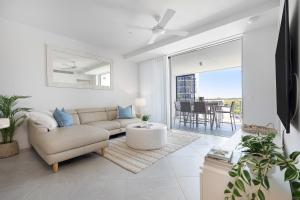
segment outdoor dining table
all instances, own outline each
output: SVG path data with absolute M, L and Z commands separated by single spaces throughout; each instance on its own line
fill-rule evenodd
M 210 120 L 211 130 L 213 130 L 214 122 L 215 122 L 215 120 L 217 125 L 217 121 L 216 110 L 220 109 L 223 105 L 223 101 L 219 101 L 215 100 L 217 101 L 205 101 L 206 105 L 208 108 L 209 113 L 207 114 L 212 115 L 212 119 L 210 116 Z M 198 115 L 196 115 L 196 127 L 198 127 Z M 191 104 L 191 108 L 192 112 L 194 110 L 193 107 L 193 101 Z

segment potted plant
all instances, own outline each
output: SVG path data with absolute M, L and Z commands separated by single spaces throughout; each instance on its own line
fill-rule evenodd
M 256 135 L 251 135 L 243 136 L 239 146 L 242 150 L 243 154 L 237 163 L 232 168 L 229 172 L 229 176 L 234 179 L 228 183 L 226 189 L 224 190 L 225 200 L 247 199 L 256 200 L 265 200 L 265 193 L 270 187 L 269 181 L 270 171 L 274 170 L 275 167 L 279 167 L 281 171 L 285 170 L 284 175 L 284 181 L 297 181 L 300 177 L 300 170 L 296 167 L 297 159 L 300 154 L 298 151 L 294 152 L 287 157 L 283 155 L 282 149 L 273 142 L 275 136 L 274 132 L 263 136 L 258 134 Z M 293 199 L 300 199 L 300 191 L 299 193 L 300 183 L 294 182 L 295 189 L 293 193 Z
M 148 126 L 148 122 L 150 118 L 150 115 L 143 115 L 142 118 L 142 120 L 145 126 Z
M 18 154 L 19 150 L 17 142 L 13 140 L 13 137 L 16 130 L 24 121 L 26 117 L 27 116 L 23 113 L 31 110 L 29 108 L 17 107 L 18 100 L 21 99 L 28 98 L 28 96 L 6 96 L 0 95 L 0 118 L 8 118 L 10 123 L 9 127 L 0 130 L 1 132 L 2 137 L 2 141 L 0 144 L 0 158 L 4 158 L 12 156 Z
M 143 115 L 142 117 L 142 121 L 147 122 L 149 121 L 150 117 L 150 115 Z

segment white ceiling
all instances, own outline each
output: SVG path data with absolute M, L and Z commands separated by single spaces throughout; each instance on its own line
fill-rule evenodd
M 167 26 L 168 29 L 180 29 L 187 30 L 194 34 L 203 24 L 207 24 L 233 16 L 239 13 L 245 13 L 249 10 L 263 6 L 267 9 L 272 8 L 279 3 L 279 0 L 25 0 L 0 0 L 0 17 L 5 18 L 40 28 L 44 30 L 69 37 L 115 51 L 121 54 L 125 54 L 135 50 L 144 48 L 151 35 L 150 31 L 139 30 L 133 29 L 132 26 L 138 26 L 151 27 L 155 25 L 155 21 L 152 15 L 161 15 L 169 8 L 176 10 L 176 14 L 172 19 Z M 170 37 L 164 36 L 154 45 L 163 44 L 170 39 L 175 39 Z M 178 40 L 182 38 L 174 38 Z
M 267 26 L 273 26 L 277 25 L 278 15 L 279 11 L 278 7 L 265 11 L 254 11 L 250 13 L 255 13 L 254 17 L 255 16 L 260 16 L 259 19 L 251 24 L 248 23 L 249 19 L 248 13 L 242 17 L 238 16 L 230 21 L 226 19 L 221 20 L 215 23 L 210 23 L 201 27 L 196 33 L 192 34 L 188 37 L 180 39 L 169 39 L 159 43 L 141 48 L 129 53 L 125 55 L 126 58 L 138 63 L 152 58 L 164 55 L 172 55 L 177 54 L 190 49 L 200 48 L 218 43 L 240 37 L 246 32 L 261 28 Z
M 240 39 L 233 41 L 203 49 L 186 53 L 180 54 L 181 55 L 172 56 L 171 59 L 172 75 L 174 76 L 186 74 L 192 74 L 200 72 L 230 68 L 236 67 L 240 67 L 242 62 L 242 44 Z M 200 64 L 201 61 L 201 66 Z

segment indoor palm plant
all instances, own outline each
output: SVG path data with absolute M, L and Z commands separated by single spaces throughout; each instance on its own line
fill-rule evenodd
M 28 98 L 28 96 L 8 96 L 0 95 L 0 118 L 8 118 L 10 122 L 10 126 L 1 130 L 2 139 L 2 143 L 0 143 L 0 158 L 7 157 L 14 155 L 18 153 L 18 146 L 17 142 L 13 140 L 13 137 L 16 130 L 24 121 L 26 117 L 25 112 L 27 112 L 31 110 L 28 108 L 19 107 L 17 106 L 18 100 Z
M 297 162 L 297 158 L 300 154 L 300 152 L 294 152 L 287 157 L 282 153 L 282 149 L 273 142 L 275 136 L 274 132 L 269 134 L 264 136 L 259 135 L 251 135 L 243 136 L 239 146 L 243 151 L 243 156 L 239 159 L 238 163 L 233 166 L 229 173 L 233 180 L 229 182 L 224 192 L 226 200 L 244 199 L 259 200 L 265 200 L 265 191 L 269 190 L 270 186 L 269 181 L 270 172 L 274 167 L 278 166 L 280 170 L 284 170 L 284 181 L 293 181 L 292 185 L 296 186 L 293 193 L 293 199 L 300 199 L 299 187 L 300 183 L 294 182 L 300 179 L 300 170 L 296 166 Z

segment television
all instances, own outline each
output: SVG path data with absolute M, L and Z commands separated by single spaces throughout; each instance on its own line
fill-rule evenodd
M 290 131 L 290 125 L 291 115 L 290 98 L 292 74 L 291 69 L 290 43 L 289 20 L 288 4 L 288 0 L 285 0 L 282 15 L 279 33 L 277 45 L 275 58 L 276 62 L 276 87 L 277 109 L 277 113 L 282 123 L 285 128 L 287 133 L 291 132 Z

